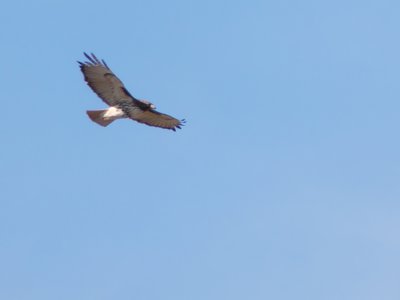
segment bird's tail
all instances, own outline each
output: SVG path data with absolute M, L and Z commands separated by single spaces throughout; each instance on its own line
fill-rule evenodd
M 108 110 L 97 110 L 93 111 L 87 111 L 87 114 L 92 121 L 95 122 L 100 125 L 105 127 L 107 126 L 115 120 L 116 119 L 106 117 L 104 116 L 107 111 Z

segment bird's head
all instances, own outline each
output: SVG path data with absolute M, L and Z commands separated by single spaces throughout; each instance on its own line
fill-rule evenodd
M 147 104 L 149 108 L 155 110 L 156 108 L 156 106 L 154 104 L 147 100 L 140 100 L 144 103 Z

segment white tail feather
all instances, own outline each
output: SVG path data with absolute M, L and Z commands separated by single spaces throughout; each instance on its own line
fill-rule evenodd
M 105 127 L 107 126 L 115 120 L 110 118 L 105 118 L 104 115 L 107 111 L 108 110 L 97 110 L 95 111 L 87 111 L 87 114 L 92 121 L 95 122 L 100 125 Z
M 119 108 L 115 107 L 110 107 L 109 109 L 103 110 L 87 111 L 87 113 L 90 119 L 100 125 L 105 127 L 107 126 L 115 120 L 118 119 L 122 118 L 126 118 L 126 116 L 124 112 Z

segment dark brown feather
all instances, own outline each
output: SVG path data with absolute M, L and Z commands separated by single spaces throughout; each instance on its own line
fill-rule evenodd
M 84 75 L 84 79 L 92 90 L 106 103 L 111 106 L 118 105 L 122 103 L 131 103 L 134 99 L 124 86 L 122 82 L 111 70 L 104 61 L 100 61 L 93 53 L 91 57 L 87 53 L 83 53 L 88 60 L 89 61 L 83 62 L 79 62 L 81 71 Z
M 127 112 L 128 116 L 132 119 L 138 122 L 151 126 L 158 127 L 175 131 L 177 129 L 181 129 L 181 126 L 184 126 L 185 120 L 179 120 L 169 115 L 161 113 L 157 111 L 151 109 L 145 111 L 136 109 L 132 109 Z

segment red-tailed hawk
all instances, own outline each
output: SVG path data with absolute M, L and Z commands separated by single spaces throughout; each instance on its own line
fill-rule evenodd
M 129 118 L 141 123 L 151 126 L 159 127 L 175 131 L 177 127 L 180 129 L 185 120 L 179 120 L 171 116 L 156 111 L 154 105 L 148 101 L 137 99 L 130 94 L 123 84 L 107 65 L 104 60 L 100 60 L 93 54 L 89 55 L 85 53 L 84 54 L 88 61 L 84 62 L 79 62 L 81 71 L 84 75 L 85 80 L 89 86 L 104 102 L 110 106 L 107 110 L 86 111 L 90 119 L 102 126 L 107 126 L 116 119 L 125 118 Z

